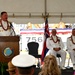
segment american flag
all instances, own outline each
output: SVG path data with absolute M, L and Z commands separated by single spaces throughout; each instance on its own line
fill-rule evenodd
M 44 40 L 42 53 L 41 60 L 42 63 L 43 61 L 45 56 L 48 51 L 48 48 L 46 46 L 46 41 L 48 37 L 50 37 L 49 29 L 48 25 L 48 21 L 47 17 L 45 23 L 44 36 Z

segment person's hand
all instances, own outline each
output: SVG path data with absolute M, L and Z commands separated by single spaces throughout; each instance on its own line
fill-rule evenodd
M 53 50 L 58 51 L 61 49 L 60 47 L 58 48 L 53 48 Z

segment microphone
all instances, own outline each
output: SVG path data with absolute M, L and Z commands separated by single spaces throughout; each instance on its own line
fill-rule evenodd
M 13 27 L 12 23 L 10 23 L 10 26 L 12 30 L 11 32 L 11 36 L 13 33 L 13 35 L 17 35 L 16 34 Z

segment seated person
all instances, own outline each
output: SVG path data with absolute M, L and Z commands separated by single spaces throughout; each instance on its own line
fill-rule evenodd
M 70 55 L 73 65 L 73 70 L 75 70 L 75 28 L 73 29 L 72 30 L 72 35 L 71 36 L 67 38 L 67 49 Z
M 63 50 L 64 46 L 63 42 L 62 41 L 61 37 L 57 36 L 57 32 L 56 29 L 52 29 L 51 33 L 53 34 L 48 38 L 47 37 L 46 45 L 49 50 L 46 55 L 46 56 L 52 54 L 50 55 L 54 55 L 56 57 L 57 54 L 60 54 L 61 56 L 61 63 L 59 64 L 61 68 L 62 69 L 66 69 L 64 65 L 65 65 L 66 56 L 66 52 Z

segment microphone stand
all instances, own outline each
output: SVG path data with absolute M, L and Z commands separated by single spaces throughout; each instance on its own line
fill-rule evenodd
M 12 23 L 10 23 L 10 28 L 11 26 L 12 31 L 10 35 L 12 35 L 14 32 L 14 35 L 16 35 L 15 31 L 14 31 Z

